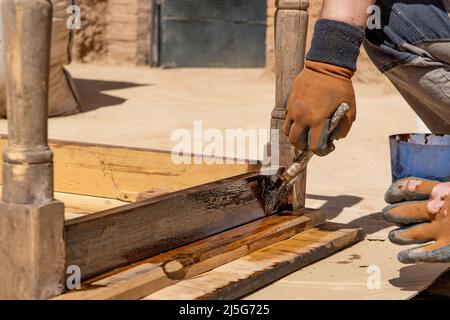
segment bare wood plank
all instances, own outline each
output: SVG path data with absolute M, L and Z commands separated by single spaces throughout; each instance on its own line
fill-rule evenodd
M 322 227 L 305 231 L 288 240 L 282 241 L 260 250 L 191 279 L 184 280 L 178 283 L 154 293 L 144 298 L 152 300 L 203 299 L 236 299 L 279 279 L 292 272 L 332 254 L 343 248 L 361 240 L 363 236 L 361 229 L 344 229 L 333 224 L 327 224 Z
M 239 258 L 276 242 L 289 238 L 302 231 L 324 223 L 325 219 L 324 214 L 316 210 L 304 210 L 302 214 L 294 213 L 284 213 L 280 215 L 267 217 L 184 246 L 145 260 L 130 267 L 126 267 L 85 282 L 81 290 L 71 291 L 56 298 L 58 299 L 138 299 L 150 294 L 175 283 L 180 280 L 192 277 Z M 171 271 L 171 263 L 175 263 L 176 272 Z M 181 265 L 181 269 L 176 268 Z
M 261 180 L 266 178 L 255 174 L 248 174 L 161 196 L 67 221 L 65 229 L 67 260 L 67 265 L 77 265 L 81 268 L 83 280 L 117 267 L 132 263 L 223 231 L 249 222 L 265 216 Z
M 88 196 L 84 195 L 80 195 L 68 193 L 56 192 L 54 197 L 65 204 L 65 209 L 75 213 L 85 214 L 89 214 L 118 207 L 128 204 L 127 202 L 122 201 L 114 199 L 97 197 Z
M 81 217 L 90 213 L 79 212 L 75 211 L 71 211 L 70 209 L 65 208 L 64 213 L 64 219 L 65 221 Z
M 157 195 L 176 191 L 218 180 L 242 174 L 259 171 L 260 164 L 242 160 L 236 160 L 230 165 L 223 158 L 214 158 L 214 162 L 210 163 L 212 158 L 192 155 L 186 155 L 187 164 L 177 164 L 172 161 L 172 154 L 166 151 L 95 144 L 51 140 L 49 145 L 54 154 L 54 161 L 55 191 L 117 199 L 132 202 Z M 8 138 L 4 135 L 0 135 L 0 151 L 5 150 Z M 203 164 L 205 157 L 208 161 L 208 165 Z M 0 169 L 0 184 L 2 179 Z
M 164 272 L 160 265 L 149 263 L 142 263 L 122 271 L 88 283 L 83 285 L 81 290 L 72 291 L 53 298 L 55 300 L 133 300 L 142 298 L 148 294 L 156 291 L 176 283 L 178 281 L 169 279 Z
M 181 279 L 189 278 L 212 269 L 276 242 L 284 240 L 310 227 L 312 222 L 310 218 L 306 216 L 301 216 L 291 213 L 285 213 L 285 214 L 264 218 L 237 228 L 219 234 L 208 238 L 201 242 L 198 242 L 193 246 L 186 248 L 168 259 L 162 256 L 163 267 L 166 273 L 170 278 Z M 321 213 L 320 224 L 325 223 L 325 217 Z
M 82 216 L 118 207 L 128 204 L 127 202 L 122 201 L 114 199 L 97 197 L 59 192 L 55 192 L 54 195 L 55 199 L 60 201 L 64 203 L 65 211 L 65 220 L 70 220 Z M 0 186 L 0 194 L 2 189 L 2 186 Z

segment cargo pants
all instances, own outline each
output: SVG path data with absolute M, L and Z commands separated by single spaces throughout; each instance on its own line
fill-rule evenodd
M 450 0 L 379 0 L 375 3 L 381 10 L 381 28 L 367 29 L 364 46 L 369 56 L 377 67 L 393 84 L 416 113 L 433 133 L 450 134 Z

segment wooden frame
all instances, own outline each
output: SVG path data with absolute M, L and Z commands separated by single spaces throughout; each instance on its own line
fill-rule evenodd
M 217 176 L 217 167 L 211 166 L 175 168 L 169 160 L 170 153 L 56 141 L 48 146 L 47 137 L 48 76 L 50 48 L 51 4 L 49 0 L 3 0 L 2 8 L 5 38 L 9 138 L 6 146 L 5 136 L 0 141 L 0 146 L 4 147 L 2 201 L 0 205 L 0 231 L 5 240 L 0 251 L 0 298 L 13 299 L 46 299 L 64 292 L 65 267 L 72 264 L 81 266 L 84 277 L 90 277 L 111 269 L 214 234 L 265 216 L 263 208 L 261 175 L 253 174 L 222 179 L 240 173 L 256 171 L 259 166 L 246 163 L 226 167 Z M 272 115 L 271 128 L 280 131 L 286 115 L 286 102 L 292 80 L 303 66 L 308 15 L 308 0 L 277 0 L 276 5 L 276 102 Z M 89 197 L 101 197 L 113 199 L 106 210 L 64 221 L 64 208 L 61 202 L 54 199 L 54 187 L 57 192 L 80 194 Z M 280 166 L 289 166 L 295 153 L 284 136 L 279 133 L 280 140 L 271 140 L 271 155 L 280 155 Z M 305 179 L 295 185 L 292 203 L 295 209 L 303 208 L 305 197 Z M 137 171 L 139 161 L 151 170 Z M 215 177 L 223 180 L 203 185 Z M 56 160 L 54 185 L 53 154 Z M 202 186 L 178 191 L 197 184 Z M 121 201 L 137 201 L 125 205 Z M 156 180 L 160 186 L 153 190 Z
M 55 140 L 50 140 L 49 145 L 53 153 L 54 165 L 54 188 L 56 192 L 115 199 L 126 202 L 133 202 L 158 195 L 165 194 L 246 173 L 258 172 L 261 167 L 260 162 L 235 159 L 214 158 L 198 155 L 185 155 L 186 163 L 176 164 L 171 159 L 172 153 L 167 151 L 75 142 Z M 8 137 L 0 134 L 0 151 L 5 151 L 8 143 Z M 2 184 L 2 175 L 0 171 L 0 184 Z M 205 161 L 211 164 L 204 165 Z

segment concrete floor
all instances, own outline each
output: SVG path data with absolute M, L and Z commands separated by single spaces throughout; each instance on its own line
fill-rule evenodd
M 416 117 L 402 98 L 392 90 L 374 85 L 356 84 L 358 111 L 357 121 L 347 139 L 338 142 L 336 152 L 325 158 L 313 158 L 310 163 L 307 183 L 308 207 L 326 207 L 330 220 L 364 226 L 368 235 L 367 240 L 323 261 L 302 270 L 257 293 L 253 297 L 270 299 L 277 298 L 408 298 L 439 275 L 449 265 L 420 265 L 412 269 L 397 262 L 395 255 L 400 249 L 386 241 L 386 234 L 392 227 L 382 221 L 378 213 L 384 205 L 383 195 L 390 182 L 390 170 L 388 136 L 392 134 L 416 131 Z M 192 130 L 194 121 L 202 120 L 204 129 L 215 128 L 223 131 L 228 128 L 240 128 L 267 129 L 274 100 L 274 79 L 263 75 L 263 69 L 156 69 L 74 64 L 69 69 L 76 80 L 85 103 L 85 112 L 72 116 L 50 119 L 49 138 L 171 150 L 175 144 L 171 139 L 172 131 L 180 127 Z M 375 293 L 364 287 L 367 276 L 364 266 L 379 265 L 383 273 L 383 288 Z M 6 133 L 7 127 L 5 120 L 0 120 L 0 133 Z M 321 285 L 311 285 L 313 280 L 312 273 L 321 279 Z M 348 284 L 357 283 L 358 290 L 348 290 Z M 398 276 L 402 273 L 406 283 Z

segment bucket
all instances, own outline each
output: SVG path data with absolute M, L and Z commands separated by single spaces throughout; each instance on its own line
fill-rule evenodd
M 444 181 L 450 181 L 450 135 L 418 134 L 399 134 L 389 136 L 391 157 L 391 170 L 393 182 L 406 177 L 415 177 L 433 180 Z

